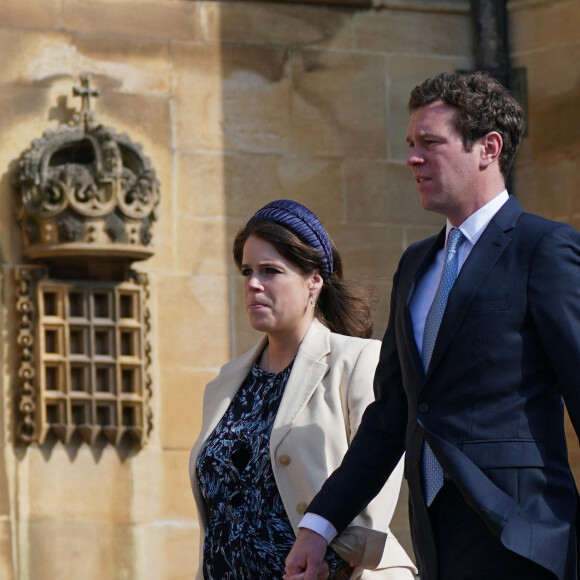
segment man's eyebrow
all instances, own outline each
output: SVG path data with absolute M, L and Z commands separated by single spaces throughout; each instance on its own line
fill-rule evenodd
M 429 132 L 422 132 L 424 133 L 419 133 L 416 137 L 416 139 L 414 139 L 409 136 L 406 137 L 406 140 L 408 143 L 413 141 L 417 139 L 441 139 L 441 135 L 435 133 Z

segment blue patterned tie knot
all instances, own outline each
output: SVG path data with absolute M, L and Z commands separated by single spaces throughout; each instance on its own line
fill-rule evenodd
M 440 281 L 434 298 L 426 318 L 423 338 L 421 358 L 426 373 L 428 368 L 449 294 L 458 274 L 458 251 L 460 246 L 467 239 L 458 228 L 452 228 L 449 233 L 446 255 Z M 423 487 L 427 506 L 431 505 L 436 495 L 443 485 L 443 470 L 429 446 L 425 441 L 422 452 L 423 468 Z

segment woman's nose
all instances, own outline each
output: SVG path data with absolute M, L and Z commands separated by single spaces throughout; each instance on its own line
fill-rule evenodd
M 249 278 L 248 283 L 248 287 L 255 290 L 258 290 L 262 288 L 262 284 L 259 278 L 254 274 L 252 274 Z

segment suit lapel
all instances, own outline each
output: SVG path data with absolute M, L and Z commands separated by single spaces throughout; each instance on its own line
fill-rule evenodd
M 273 427 L 270 445 L 272 451 L 276 448 L 292 427 L 300 413 L 308 403 L 313 393 L 319 385 L 328 370 L 328 364 L 322 360 L 330 353 L 330 331 L 315 319 L 304 337 L 295 359 Z
M 417 283 L 429 267 L 433 262 L 437 253 L 444 246 L 446 228 L 443 228 L 440 233 L 429 240 L 422 251 L 418 253 L 414 263 L 409 265 L 409 271 L 413 273 L 407 290 L 403 288 L 405 299 L 404 341 L 408 348 L 411 358 L 418 374 L 423 374 L 423 365 L 421 359 L 421 354 L 415 340 L 413 321 L 411 316 L 410 305 Z
M 491 270 L 495 265 L 511 241 L 512 237 L 509 233 L 515 226 L 517 219 L 523 210 L 516 200 L 512 196 L 492 219 L 468 256 L 450 293 L 447 306 L 440 326 L 427 375 L 427 377 L 433 372 L 463 320 L 473 299 Z
M 415 260 L 415 264 L 410 264 L 409 267 L 412 272 L 412 279 L 406 294 L 405 306 L 408 310 L 417 284 L 417 283 L 434 260 L 437 253 L 444 245 L 446 228 L 443 228 L 438 235 L 428 239 L 425 247 L 423 251 L 419 253 Z

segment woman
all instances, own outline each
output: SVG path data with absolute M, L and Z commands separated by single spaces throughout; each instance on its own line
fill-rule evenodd
M 372 330 L 367 301 L 348 291 L 343 282 L 340 256 L 316 216 L 305 207 L 291 200 L 277 200 L 260 209 L 234 239 L 234 260 L 244 277 L 244 301 L 251 326 L 265 335 L 256 347 L 222 368 L 218 377 L 205 387 L 203 427 L 190 456 L 190 479 L 200 518 L 202 540 L 199 578 L 218 580 L 236 579 L 249 580 L 283 578 L 285 558 L 293 544 L 299 522 L 307 506 L 329 474 L 338 466 L 359 424 L 364 410 L 373 397 L 372 381 L 380 350 L 380 341 L 368 340 Z M 319 578 L 356 578 L 413 579 L 414 566 L 387 527 L 398 499 L 402 466 L 375 501 L 329 547 Z

